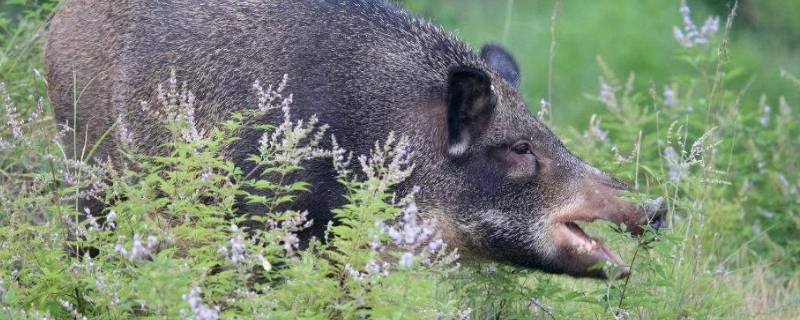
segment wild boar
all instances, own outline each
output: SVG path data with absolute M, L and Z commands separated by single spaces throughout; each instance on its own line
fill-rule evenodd
M 575 222 L 602 219 L 624 224 L 634 231 L 651 219 L 640 206 L 620 199 L 618 194 L 625 186 L 569 152 L 559 139 L 529 111 L 518 90 L 519 68 L 513 57 L 497 45 L 487 45 L 480 54 L 440 27 L 380 0 L 67 0 L 61 4 L 49 27 L 45 58 L 49 94 L 59 123 L 72 126 L 75 111 L 78 142 L 67 136 L 66 146 L 92 144 L 122 115 L 132 131 L 138 151 L 157 154 L 166 136 L 154 125 L 159 122 L 139 109 L 142 100 L 156 107 L 154 88 L 174 70 L 180 78 L 188 81 L 196 97 L 195 117 L 201 126 L 212 127 L 234 111 L 256 106 L 253 82 L 279 79 L 285 74 L 292 76 L 287 91 L 294 93 L 294 115 L 300 119 L 316 115 L 338 139 L 342 148 L 366 155 L 374 142 L 393 132 L 410 137 L 416 168 L 406 185 L 422 187 L 417 199 L 419 208 L 434 215 L 447 242 L 474 256 L 555 273 L 597 277 L 611 276 L 591 267 L 602 261 L 623 266 L 622 258 L 581 230 Z M 303 178 L 313 184 L 312 190 L 295 201 L 296 209 L 308 210 L 316 225 L 306 236 L 318 235 L 331 218 L 331 209 L 342 203 L 342 190 L 329 163 L 307 163 Z M 257 151 L 259 132 L 245 132 L 232 148 L 231 157 L 242 168 L 252 168 L 246 157 Z M 119 161 L 118 142 L 112 137 L 102 142 L 95 158 Z

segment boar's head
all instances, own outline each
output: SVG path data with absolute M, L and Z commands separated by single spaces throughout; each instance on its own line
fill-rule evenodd
M 552 132 L 530 112 L 518 93 L 519 69 L 513 58 L 500 47 L 489 45 L 482 50 L 483 61 L 475 65 L 458 65 L 450 67 L 437 128 L 433 133 L 438 139 L 436 148 L 430 153 L 442 156 L 425 155 L 416 183 L 423 186 L 419 199 L 420 205 L 442 211 L 440 222 L 446 240 L 470 255 L 555 273 L 563 273 L 575 276 L 600 278 L 626 276 L 629 270 L 619 255 L 583 231 L 577 223 L 605 220 L 624 225 L 634 234 L 643 232 L 641 226 L 648 223 L 660 223 L 661 209 L 655 214 L 646 214 L 642 207 L 620 198 L 620 193 L 626 186 L 572 154 Z M 608 274 L 596 265 L 605 263 L 614 265 L 615 274 Z

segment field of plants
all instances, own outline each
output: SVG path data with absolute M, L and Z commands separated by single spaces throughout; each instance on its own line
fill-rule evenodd
M 137 317 L 163 319 L 308 319 L 796 319 L 800 313 L 800 84 L 799 5 L 791 1 L 593 1 L 399 1 L 410 10 L 439 23 L 477 48 L 487 40 L 508 46 L 522 66 L 522 90 L 533 113 L 555 130 L 568 147 L 588 162 L 631 183 L 634 202 L 663 197 L 669 209 L 667 227 L 632 239 L 610 223 L 586 226 L 619 251 L 633 272 L 623 280 L 578 279 L 493 263 L 463 260 L 439 238 L 436 228 L 414 204 L 414 194 L 394 194 L 392 189 L 413 171 L 407 138 L 390 134 L 367 155 L 352 155 L 337 146 L 322 148 L 326 125 L 315 120 L 292 117 L 292 102 L 281 78 L 257 87 L 260 104 L 207 132 L 198 130 L 192 120 L 194 104 L 191 79 L 165 79 L 158 95 L 166 113 L 162 124 L 172 135 L 164 156 L 147 156 L 127 147 L 132 166 L 121 168 L 93 159 L 94 145 L 66 149 L 61 137 L 81 134 L 55 122 L 45 88 L 41 57 L 47 18 L 57 6 L 56 0 L 8 0 L 0 6 L 0 319 L 125 319 Z M 257 126 L 264 131 L 258 154 L 251 156 L 263 173 L 281 177 L 302 170 L 303 159 L 330 158 L 345 189 L 347 204 L 334 212 L 340 224 L 330 225 L 325 237 L 301 251 L 297 234 L 310 224 L 305 213 L 280 209 L 309 187 L 307 183 L 281 184 L 254 178 L 224 157 L 222 150 L 254 115 L 267 112 L 283 114 L 283 123 Z M 262 218 L 237 216 L 236 198 L 268 207 Z M 92 196 L 108 205 L 105 212 L 85 211 L 78 202 Z M 240 224 L 253 219 L 264 225 L 257 232 L 243 232 Z M 124 122 L 112 133 L 125 142 Z

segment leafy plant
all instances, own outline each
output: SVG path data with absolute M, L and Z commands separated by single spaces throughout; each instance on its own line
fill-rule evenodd
M 121 116 L 112 130 L 127 151 L 123 163 L 92 161 L 93 145 L 76 157 L 66 155 L 60 137 L 75 133 L 52 122 L 37 61 L 40 18 L 53 7 L 24 1 L 7 4 L 24 9 L 16 28 L 0 22 L 3 34 L 0 62 L 0 207 L 0 318 L 112 319 L 138 317 L 211 319 L 226 318 L 554 318 L 725 318 L 792 315 L 797 309 L 800 216 L 798 162 L 800 134 L 790 99 L 757 94 L 758 105 L 748 104 L 751 86 L 729 87 L 745 76 L 729 59 L 728 38 L 733 12 L 722 26 L 714 17 L 698 27 L 685 3 L 680 11 L 683 22 L 676 33 L 677 61 L 688 66 L 670 79 L 642 86 L 633 74 L 622 78 L 600 57 L 600 93 L 587 96 L 598 108 L 585 131 L 556 127 L 571 150 L 632 184 L 628 197 L 647 208 L 664 202 L 670 210 L 666 229 L 648 229 L 642 237 L 632 238 L 610 223 L 584 226 L 622 252 L 633 272 L 627 279 L 606 281 L 575 279 L 490 263 L 458 260 L 458 252 L 441 241 L 434 222 L 414 204 L 415 187 L 406 194 L 396 194 L 397 186 L 414 170 L 408 138 L 393 133 L 377 143 L 369 155 L 354 155 L 341 148 L 316 118 L 293 119 L 292 96 L 285 91 L 288 77 L 266 88 L 257 82 L 252 88 L 259 104 L 209 129 L 196 125 L 190 79 L 181 84 L 174 75 L 158 89 L 158 106 L 143 105 L 143 112 L 155 114 L 170 137 L 159 156 L 138 153 L 136 139 Z M 308 191 L 309 183 L 295 179 L 308 161 L 331 161 L 345 192 L 346 204 L 333 211 L 337 221 L 326 226 L 325 238 L 302 243 L 298 234 L 314 223 L 306 212 L 288 210 L 299 195 Z M 226 149 L 244 129 L 262 132 L 258 151 L 250 156 L 247 171 L 226 158 Z M 247 122 L 263 113 L 274 113 L 282 122 L 268 125 Z M 104 204 L 100 213 L 82 207 L 86 198 Z M 239 215 L 238 203 L 260 208 L 255 214 Z M 784 71 L 781 76 L 800 91 L 796 75 Z

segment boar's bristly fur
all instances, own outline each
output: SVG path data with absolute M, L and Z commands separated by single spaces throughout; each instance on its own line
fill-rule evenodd
M 403 188 L 419 185 L 418 206 L 435 217 L 447 241 L 471 255 L 553 272 L 584 276 L 606 277 L 602 270 L 591 269 L 598 261 L 622 265 L 620 258 L 580 230 L 573 222 L 604 219 L 635 226 L 647 221 L 639 207 L 619 199 L 615 193 L 623 186 L 571 154 L 553 133 L 530 113 L 518 91 L 519 67 L 507 51 L 495 45 L 486 46 L 480 55 L 438 26 L 415 17 L 399 7 L 376 0 L 64 0 L 51 22 L 45 56 L 49 92 L 59 124 L 72 125 L 73 111 L 77 111 L 77 146 L 94 143 L 122 115 L 133 135 L 136 150 L 157 155 L 165 137 L 162 127 L 139 107 L 142 100 L 157 108 L 155 88 L 175 71 L 179 79 L 187 81 L 196 97 L 195 119 L 206 129 L 225 119 L 232 112 L 257 105 L 252 84 L 258 80 L 273 82 L 288 74 L 290 78 L 286 91 L 294 94 L 293 113 L 298 119 L 316 115 L 345 149 L 365 155 L 375 141 L 385 139 L 390 131 L 410 137 L 416 169 Z M 343 203 L 342 190 L 329 162 L 315 161 L 305 164 L 302 179 L 312 183 L 311 191 L 299 197 L 294 205 L 298 210 L 308 210 L 316 225 L 305 236 L 319 235 L 331 217 L 331 209 Z M 247 172 L 254 166 L 245 159 L 257 150 L 260 131 L 245 131 L 230 149 L 230 158 Z M 94 158 L 122 161 L 113 134 L 101 144 Z M 266 117 L 254 121 L 268 123 L 277 120 Z M 243 211 L 258 209 L 241 205 Z M 70 134 L 66 146 L 73 146 Z

